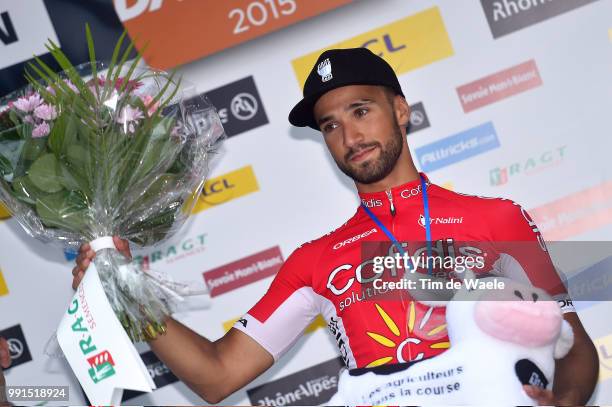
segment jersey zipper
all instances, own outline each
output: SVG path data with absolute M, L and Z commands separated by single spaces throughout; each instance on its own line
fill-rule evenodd
M 391 190 L 387 190 L 385 191 L 390 204 L 390 212 L 393 217 L 395 216 L 396 210 L 394 204 Z

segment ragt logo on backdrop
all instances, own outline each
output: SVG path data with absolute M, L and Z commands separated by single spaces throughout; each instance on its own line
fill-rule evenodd
M 230 137 L 269 123 L 262 101 L 252 76 L 250 76 L 212 90 L 205 92 L 206 95 L 217 109 L 226 134 L 229 138 Z
M 155 266 L 157 262 L 161 261 L 165 264 L 172 264 L 198 254 L 205 252 L 206 249 L 207 233 L 202 233 L 197 235 L 188 237 L 177 243 L 169 244 L 165 244 L 155 250 L 144 252 L 133 257 L 135 261 L 142 265 L 143 269 L 147 270 Z
M 0 3 L 0 56 L 0 69 L 28 60 L 34 55 L 40 55 L 48 52 L 44 45 L 50 39 L 59 45 L 59 42 L 43 0 L 30 0 L 26 8 L 21 1 L 4 1 Z
M 222 204 L 237 198 L 259 190 L 259 186 L 252 167 L 249 165 L 217 177 L 210 179 L 205 183 L 200 198 L 194 206 L 193 213 L 197 213 L 202 211 Z
M 276 246 L 271 248 L 213 269 L 203 273 L 204 280 L 209 288 L 211 297 L 220 295 L 262 279 L 276 274 L 284 262 L 280 247 Z
M 484 10 L 490 28 L 494 38 L 497 38 L 543 21 L 572 10 L 597 1 L 598 0 L 492 0 L 481 0 L 481 4 Z
M 454 52 L 439 9 L 435 6 L 421 12 L 375 29 L 347 40 L 326 47 L 293 60 L 292 64 L 301 90 L 313 64 L 324 50 L 332 48 L 347 48 L 364 47 L 368 48 L 385 59 L 399 75 L 453 55 Z
M 496 167 L 489 170 L 489 177 L 490 185 L 494 186 L 498 186 L 506 184 L 520 175 L 525 175 L 529 176 L 547 170 L 560 164 L 565 159 L 567 145 L 546 150 L 539 154 L 533 155 L 527 158 L 522 159 L 501 167 Z
M 5 279 L 2 272 L 2 269 L 0 269 L 0 296 L 8 295 L 9 293 L 8 287 Z
M 429 119 L 425 110 L 424 106 L 422 102 L 418 102 L 410 105 L 411 112 L 410 119 L 408 127 L 408 136 L 418 131 L 429 127 L 430 125 Z
M 491 121 L 481 125 L 415 149 L 415 153 L 419 162 L 421 170 L 427 172 L 436 170 L 472 157 L 486 152 L 499 147 L 500 145 L 495 129 Z
M 20 325 L 16 325 L 0 331 L 0 337 L 4 337 L 7 341 L 9 346 L 9 353 L 12 361 L 11 368 L 12 368 L 27 362 L 32 361 L 31 353 Z
M 149 45 L 144 56 L 148 64 L 160 69 L 166 69 L 192 61 L 315 16 L 349 3 L 352 0 L 330 0 L 322 1 L 300 0 L 248 0 L 214 1 L 140 0 L 113 0 L 115 9 L 119 18 L 123 23 L 131 37 L 139 40 L 136 45 L 141 51 L 144 44 Z
M 538 225 L 541 232 L 547 241 L 563 240 L 587 231 L 605 226 L 612 223 L 612 181 L 608 181 L 579 191 L 532 209 L 528 211 Z
M 247 390 L 247 394 L 251 403 L 255 405 L 279 406 L 290 405 L 321 405 L 330 399 L 337 392 L 338 379 L 339 373 L 344 364 L 341 358 L 337 358 L 318 364 L 284 377 Z
M 534 59 L 528 61 L 504 70 L 495 73 L 467 84 L 458 87 L 457 90 L 463 110 L 466 114 L 471 111 L 528 90 L 543 85 Z

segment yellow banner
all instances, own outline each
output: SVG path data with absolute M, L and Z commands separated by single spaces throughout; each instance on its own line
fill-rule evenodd
M 11 216 L 11 215 L 6 207 L 1 203 L 0 204 L 0 220 L 7 219 Z
M 319 314 L 313 322 L 307 326 L 304 332 L 305 334 L 310 333 L 320 328 L 325 328 L 327 324 L 321 315 Z M 237 318 L 224 322 L 222 325 L 225 332 L 229 331 L 235 323 L 239 318 Z
M 0 296 L 8 295 L 9 291 L 8 292 L 8 287 L 4 278 L 1 269 L 0 271 Z
M 250 165 L 211 179 L 206 182 L 203 188 L 202 194 L 192 210 L 194 214 L 209 208 L 220 205 L 234 199 L 259 190 L 259 186 L 252 167 Z
M 301 89 L 311 69 L 319 56 L 324 50 L 334 48 L 347 48 L 366 47 L 382 57 L 392 66 L 397 75 L 399 75 L 453 55 L 454 51 L 447 32 L 438 7 L 434 7 L 341 42 L 329 46 L 293 60 L 292 64 Z
M 602 382 L 611 378 L 612 378 L 612 335 L 611 335 L 593 340 L 599 355 L 600 364 L 599 377 L 599 382 Z

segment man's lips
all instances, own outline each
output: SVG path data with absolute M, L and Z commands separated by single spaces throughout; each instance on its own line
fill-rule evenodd
M 373 147 L 369 147 L 362 150 L 357 153 L 350 156 L 349 161 L 353 162 L 357 162 L 365 160 L 377 147 L 378 146 L 371 146 Z

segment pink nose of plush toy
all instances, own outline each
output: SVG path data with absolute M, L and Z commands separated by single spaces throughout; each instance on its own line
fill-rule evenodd
M 501 340 L 531 347 L 537 347 L 549 344 L 556 340 L 561 328 L 562 316 L 556 301 L 538 301 L 537 294 L 523 290 L 513 292 L 515 300 L 495 298 L 478 302 L 475 307 L 475 320 L 480 329 L 486 333 Z

